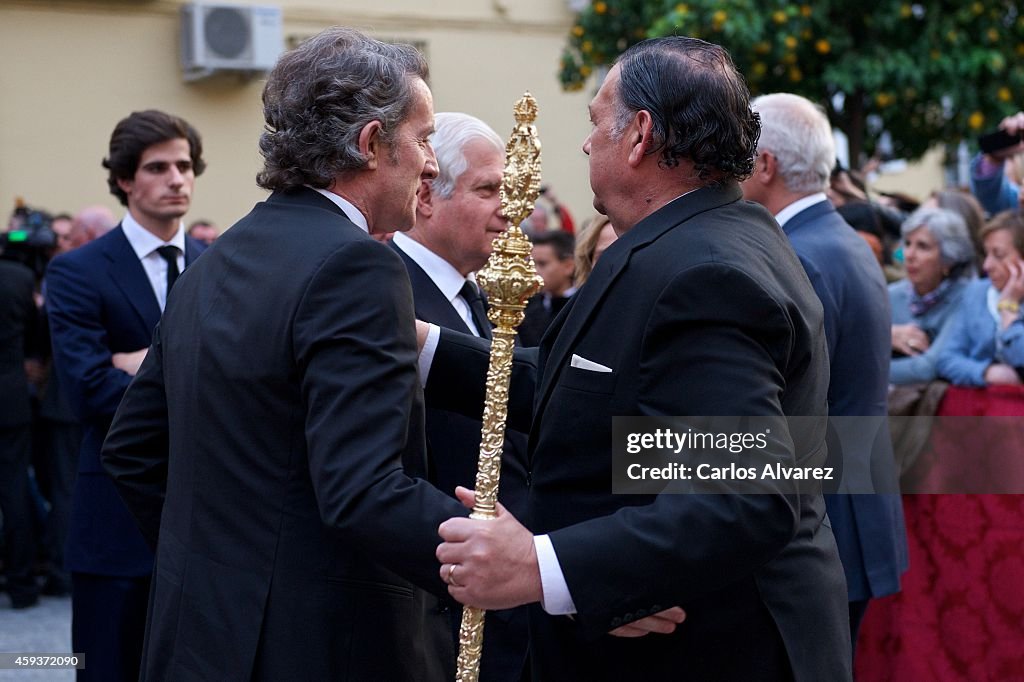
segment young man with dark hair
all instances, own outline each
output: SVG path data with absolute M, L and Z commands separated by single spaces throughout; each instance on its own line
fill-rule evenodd
M 100 463 L 99 451 L 119 402 L 143 359 L 170 290 L 179 275 L 205 247 L 185 235 L 181 219 L 189 208 L 195 178 L 204 168 L 199 134 L 185 121 L 162 111 L 135 112 L 118 123 L 111 137 L 108 156 L 103 162 L 111 191 L 128 209 L 119 226 L 101 237 L 54 259 L 47 272 L 47 304 L 54 354 L 54 366 L 73 411 L 82 422 L 83 434 L 66 550 L 66 564 L 72 575 L 72 650 L 87 654 L 88 667 L 78 672 L 78 680 L 117 681 L 138 679 L 153 555 Z
M 544 281 L 542 290 L 530 299 L 524 312 L 524 319 L 518 330 L 520 339 L 525 346 L 537 346 L 548 327 L 575 292 L 574 280 L 575 268 L 574 239 L 573 235 L 562 231 L 551 231 L 538 234 L 532 238 L 532 256 L 538 273 Z
M 128 191 L 121 183 L 133 179 L 139 169 L 144 153 L 151 147 L 160 143 L 176 140 L 186 143 L 188 160 L 195 177 L 201 175 L 205 168 L 205 163 L 202 157 L 202 145 L 198 131 L 185 120 L 158 110 L 147 110 L 134 113 L 117 124 L 111 136 L 108 156 L 102 162 L 103 167 L 109 170 L 107 183 L 112 194 L 118 198 L 122 205 L 128 206 Z

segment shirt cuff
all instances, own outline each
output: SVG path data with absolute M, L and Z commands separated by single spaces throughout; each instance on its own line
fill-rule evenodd
M 548 535 L 540 535 L 534 537 L 535 548 L 542 586 L 542 599 L 541 604 L 544 611 L 551 615 L 564 615 L 576 613 L 576 608 L 573 602 L 553 546 Z
M 440 326 L 430 323 L 428 333 L 424 345 L 419 355 L 418 362 L 421 387 L 426 388 L 428 377 L 436 350 L 439 343 L 440 331 Z

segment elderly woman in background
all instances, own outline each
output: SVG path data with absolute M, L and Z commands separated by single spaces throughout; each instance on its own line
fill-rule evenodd
M 976 265 L 981 266 L 984 256 L 984 251 L 980 237 L 980 233 L 985 224 L 985 212 L 976 198 L 967 192 L 956 189 L 946 189 L 932 193 L 922 206 L 947 209 L 955 212 L 964 220 L 977 254 Z
M 957 316 L 951 326 L 949 338 L 940 351 L 937 366 L 939 375 L 957 385 L 981 387 L 996 384 L 1022 384 L 1019 370 L 1024 370 L 1024 322 L 1021 318 L 1021 302 L 1024 298 L 1024 265 L 1021 260 L 1024 249 L 1024 221 L 1017 212 L 1006 211 L 995 216 L 980 232 L 985 251 L 984 269 L 990 279 L 972 282 L 963 293 Z
M 607 216 L 599 215 L 594 218 L 583 228 L 582 233 L 577 240 L 575 248 L 575 267 L 574 284 L 578 288 L 586 281 L 604 250 L 617 239 L 617 235 Z
M 974 248 L 964 220 L 951 210 L 924 207 L 912 213 L 900 226 L 907 278 L 889 285 L 889 294 L 892 311 L 892 347 L 895 356 L 890 365 L 890 383 L 897 384 L 927 382 L 936 378 L 936 363 L 940 350 L 948 338 L 949 322 L 957 309 L 964 289 L 973 274 Z

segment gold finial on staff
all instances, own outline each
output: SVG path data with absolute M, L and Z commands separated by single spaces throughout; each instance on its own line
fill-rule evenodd
M 537 274 L 531 255 L 531 244 L 520 228 L 520 223 L 532 213 L 539 191 L 541 171 L 541 144 L 534 125 L 537 113 L 537 101 L 527 91 L 514 106 L 516 125 L 506 147 L 506 160 L 501 191 L 502 210 L 510 223 L 509 231 L 495 240 L 493 251 L 485 268 L 478 273 L 477 281 L 488 296 L 489 318 L 495 325 L 490 355 L 475 492 L 476 496 L 471 518 L 493 520 L 496 516 L 496 506 L 507 414 L 508 391 L 516 329 L 521 322 L 527 299 L 540 290 L 543 282 Z M 463 611 L 460 633 L 460 650 L 457 661 L 457 682 L 477 682 L 483 641 L 484 609 L 466 606 Z

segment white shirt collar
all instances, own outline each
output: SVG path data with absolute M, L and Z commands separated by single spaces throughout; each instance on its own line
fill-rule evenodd
M 823 192 L 819 192 L 799 199 L 788 205 L 775 215 L 776 220 L 781 227 L 798 214 L 804 210 L 823 201 L 827 201 L 827 195 Z
M 988 311 L 998 325 L 1002 319 L 998 308 L 998 303 L 1001 293 L 1000 291 L 990 284 L 986 292 L 986 302 Z
M 328 190 L 310 187 L 315 191 L 329 199 L 345 213 L 349 220 L 359 227 L 365 232 L 369 234 L 368 222 L 363 214 L 350 202 L 344 198 Z
M 165 242 L 139 224 L 134 218 L 129 211 L 125 215 L 121 222 L 123 232 L 136 255 L 140 260 L 152 253 L 161 246 L 170 245 L 177 247 L 182 255 L 185 251 L 185 232 L 180 221 L 176 232 L 170 240 Z
M 458 296 L 466 280 L 471 278 L 463 277 L 449 262 L 420 243 L 401 232 L 396 232 L 392 238 L 395 244 L 426 272 L 450 303 Z

